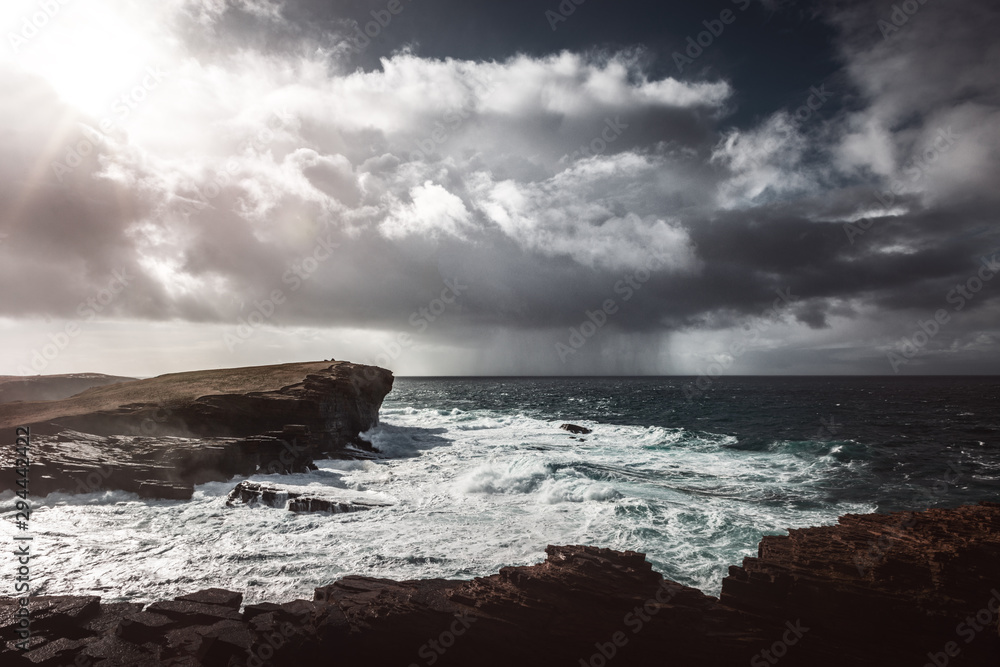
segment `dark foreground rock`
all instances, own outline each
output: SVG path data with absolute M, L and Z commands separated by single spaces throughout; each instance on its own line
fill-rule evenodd
M 730 570 L 720 599 L 663 579 L 640 554 L 577 546 L 547 547 L 547 561 L 534 566 L 503 568 L 498 574 L 469 581 L 403 581 L 350 577 L 316 590 L 313 600 L 248 605 L 239 613 L 240 593 L 211 589 L 139 610 L 136 605 L 102 603 L 87 597 L 34 598 L 31 603 L 34 636 L 28 653 L 14 651 L 15 602 L 0 599 L 1 665 L 315 665 L 412 666 L 602 665 L 795 666 L 998 665 L 1000 505 L 983 505 L 908 514 L 845 516 L 837 526 L 792 531 L 788 537 L 765 537 L 759 555 Z
M 841 664 L 886 665 L 1000 665 L 998 626 L 1000 614 L 1000 504 L 985 503 L 948 510 L 843 516 L 836 526 L 792 530 L 788 536 L 763 538 L 756 558 L 746 558 L 742 567 L 732 567 L 723 582 L 721 603 L 761 617 L 800 620 L 811 629 L 801 644 L 811 653 L 841 656 Z
M 29 426 L 32 434 L 31 494 L 44 495 L 57 491 L 83 493 L 115 489 L 139 493 L 142 497 L 183 500 L 191 497 L 194 485 L 258 473 L 284 473 L 308 471 L 315 459 L 343 456 L 371 447 L 358 435 L 376 425 L 382 401 L 393 385 L 393 375 L 387 370 L 343 362 L 319 362 L 274 366 L 181 373 L 93 388 L 65 400 L 30 403 L 13 403 L 0 407 L 0 430 Z M 13 448 L 0 449 L 0 467 L 13 468 Z M 14 490 L 14 475 L 0 479 L 0 491 Z
M 312 512 L 343 513 L 360 511 L 389 506 L 389 504 L 374 501 L 365 497 L 360 493 L 347 490 L 317 489 L 245 481 L 238 484 L 229 495 L 226 504 L 231 507 L 239 504 L 253 506 L 259 504 L 301 513 Z
M 567 424 L 560 425 L 560 429 L 570 432 L 570 433 L 579 435 L 584 434 L 588 434 L 592 433 L 592 430 L 584 427 L 572 424 Z

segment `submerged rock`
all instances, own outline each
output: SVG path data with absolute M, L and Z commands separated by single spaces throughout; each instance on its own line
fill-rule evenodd
M 561 424 L 560 429 L 570 432 L 570 433 L 579 435 L 583 434 L 583 435 L 592 433 L 592 430 L 584 427 L 572 424 Z
M 144 481 L 139 484 L 138 495 L 143 498 L 154 499 L 185 500 L 189 500 L 192 498 L 194 489 L 193 485 L 153 481 Z
M 245 481 L 237 485 L 228 496 L 227 505 L 231 507 L 239 503 L 253 506 L 259 504 L 280 509 L 284 508 L 294 512 L 321 512 L 340 513 L 360 511 L 388 506 L 390 504 L 373 500 L 355 492 L 326 489 L 317 490 L 310 487 L 294 487 Z

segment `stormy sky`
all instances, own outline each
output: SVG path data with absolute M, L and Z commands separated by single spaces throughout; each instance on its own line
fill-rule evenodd
M 401 375 L 742 374 L 885 374 L 1000 373 L 1000 225 L 1000 4 L 983 0 L 879 2 L 751 0 L 675 3 L 622 0 L 325 0 L 5 0 L 0 10 L 0 333 L 0 375 L 97 371 L 142 376 L 182 370 L 334 358 L 379 364 Z

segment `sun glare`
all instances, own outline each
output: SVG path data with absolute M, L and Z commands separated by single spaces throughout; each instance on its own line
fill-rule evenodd
M 106 4 L 85 0 L 53 0 L 49 2 L 13 2 L 3 10 L 2 21 L 8 44 L 3 58 L 14 61 L 21 67 L 44 78 L 65 102 L 97 118 L 111 116 L 116 105 L 131 101 L 127 98 L 137 86 L 141 86 L 147 68 L 160 64 L 154 62 L 154 40 L 130 20 L 136 18 L 124 12 L 113 12 Z

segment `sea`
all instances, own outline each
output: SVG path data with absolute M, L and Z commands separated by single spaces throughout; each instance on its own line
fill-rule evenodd
M 663 576 L 717 596 L 729 567 L 756 553 L 760 538 L 800 528 L 835 524 L 842 514 L 914 510 L 1000 500 L 1000 377 L 735 377 L 701 378 L 666 377 L 604 378 L 399 378 L 382 406 L 381 424 L 364 435 L 380 453 L 370 460 L 320 460 L 317 472 L 285 476 L 257 476 L 250 479 L 310 487 L 324 493 L 344 492 L 387 504 L 367 511 L 337 514 L 295 514 L 280 506 L 226 507 L 226 496 L 240 479 L 198 486 L 191 502 L 151 501 L 118 490 L 76 495 L 58 493 L 34 500 L 34 594 L 97 594 L 108 600 L 155 601 L 210 587 L 242 591 L 246 602 L 312 599 L 313 589 L 349 575 L 404 579 L 469 579 L 496 573 L 503 566 L 541 563 L 546 545 L 580 544 L 642 552 Z M 1 497 L 3 533 L 13 533 L 13 495 Z M 577 436 L 559 428 L 568 422 L 591 430 Z

